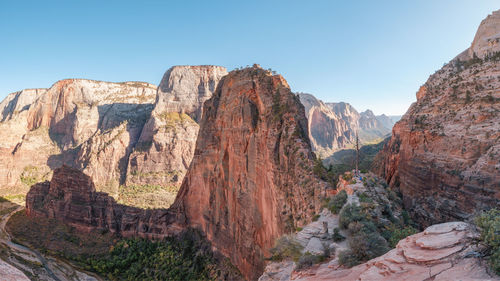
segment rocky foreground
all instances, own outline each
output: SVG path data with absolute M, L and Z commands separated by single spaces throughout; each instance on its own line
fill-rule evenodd
M 433 74 L 417 93 L 417 100 L 398 123 L 394 126 L 391 139 L 379 156 L 378 173 L 384 177 L 391 186 L 400 190 L 406 207 L 418 223 L 425 226 L 430 224 L 453 220 L 465 220 L 478 211 L 494 207 L 500 207 L 500 57 L 499 51 L 500 31 L 500 11 L 495 11 L 481 23 L 471 47 Z
M 488 272 L 486 263 L 479 259 L 478 249 L 474 244 L 474 240 L 478 235 L 471 225 L 461 222 L 449 222 L 428 227 L 425 231 L 408 237 L 399 242 L 396 248 L 381 256 L 365 263 L 348 269 L 344 269 L 324 264 L 306 271 L 293 275 L 290 280 L 368 280 L 418 280 L 500 280 L 500 278 Z

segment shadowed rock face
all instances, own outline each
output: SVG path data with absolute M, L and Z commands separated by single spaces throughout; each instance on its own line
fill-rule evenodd
M 500 206 L 500 65 L 500 60 L 488 58 L 482 60 L 469 56 L 467 51 L 461 54 L 430 77 L 417 93 L 417 100 L 398 123 L 394 126 L 391 139 L 379 156 L 378 173 L 384 176 L 389 184 L 400 189 L 406 206 L 416 220 L 423 225 L 453 220 L 463 220 L 479 210 Z M 474 42 L 482 42 L 488 39 L 481 37 L 483 26 L 490 26 L 490 21 L 497 22 L 499 13 L 495 11 L 493 16 L 489 16 L 481 25 Z M 496 50 L 494 43 L 490 50 L 483 49 L 483 53 Z M 472 50 L 476 48 L 473 42 Z
M 91 178 L 77 169 L 63 165 L 62 167 L 54 170 L 51 182 L 38 183 L 32 186 L 26 197 L 26 210 L 28 215 L 35 217 L 39 216 L 56 219 L 72 226 L 81 231 L 88 232 L 92 230 L 104 230 L 119 234 L 125 237 L 141 237 L 151 239 L 158 239 L 174 233 L 178 229 L 173 229 L 175 216 L 170 214 L 167 209 L 146 210 L 118 204 L 112 197 L 105 193 L 97 192 Z

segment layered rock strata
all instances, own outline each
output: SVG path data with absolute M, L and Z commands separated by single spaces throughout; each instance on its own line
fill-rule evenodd
M 158 93 L 156 99 L 155 108 L 143 129 L 136 148 L 130 157 L 128 164 L 126 185 L 142 185 L 146 184 L 168 186 L 180 186 L 193 156 L 201 118 L 203 111 L 203 103 L 212 96 L 221 78 L 227 74 L 226 68 L 218 66 L 176 66 L 166 72 L 158 88 Z
M 478 211 L 500 206 L 500 54 L 496 52 L 496 44 L 484 44 L 498 31 L 500 15 L 498 10 L 482 22 L 472 46 L 430 77 L 417 93 L 417 100 L 394 127 L 390 141 L 378 157 L 379 163 L 376 169 L 379 174 L 385 177 L 388 183 L 401 191 L 405 205 L 418 223 L 424 225 L 453 220 L 464 220 Z

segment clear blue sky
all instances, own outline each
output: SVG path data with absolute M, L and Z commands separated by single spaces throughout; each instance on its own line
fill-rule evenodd
M 359 110 L 370 108 L 377 114 L 403 114 L 415 99 L 415 93 L 428 76 L 470 45 L 480 21 L 493 11 L 500 8 L 499 0 L 342 1 L 153 1 L 50 1 L 0 0 L 0 100 L 10 93 L 24 88 L 49 87 L 58 80 L 66 78 L 84 78 L 108 81 L 145 81 L 158 84 L 165 70 L 174 65 L 214 64 L 232 68 L 259 63 L 265 68 L 272 68 L 285 76 L 294 91 L 310 92 L 325 101 L 343 101 L 351 103 Z

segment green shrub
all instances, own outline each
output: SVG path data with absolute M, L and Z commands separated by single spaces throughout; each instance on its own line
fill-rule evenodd
M 389 251 L 389 248 L 387 244 L 387 241 L 376 232 L 370 232 L 360 231 L 357 233 L 353 233 L 348 239 L 350 250 L 342 252 L 339 256 L 339 263 L 346 266 L 350 267 L 361 263 L 382 255 Z
M 480 228 L 480 239 L 483 244 L 487 246 L 486 255 L 488 258 L 491 267 L 496 273 L 496 274 L 500 275 L 500 210 L 496 209 L 493 209 L 487 212 L 484 212 L 478 216 L 475 220 L 476 225 Z
M 274 248 L 270 249 L 271 257 L 270 259 L 274 261 L 280 261 L 284 260 L 289 259 L 296 261 L 300 258 L 303 246 L 291 236 L 286 235 L 279 238 L 276 242 Z
M 392 224 L 387 228 L 389 232 L 389 237 L 388 241 L 391 248 L 392 248 L 396 247 L 397 243 L 401 240 L 411 235 L 418 233 L 418 230 L 411 226 L 407 226 L 403 228 L 394 224 Z
M 128 239 L 118 242 L 110 251 L 108 255 L 98 258 L 89 258 L 85 261 L 87 265 L 86 269 L 94 271 L 101 274 L 111 280 L 216 280 L 214 259 L 210 255 L 206 253 L 207 246 L 196 232 L 187 232 L 178 238 L 169 237 L 162 241 L 153 242 L 143 239 Z
M 313 216 L 312 220 L 313 222 L 318 221 L 318 219 L 321 217 L 319 216 L 321 215 L 317 214 Z
M 345 181 L 349 181 L 352 180 L 353 176 L 351 173 L 346 173 L 343 175 L 342 176 Z
M 307 252 L 299 258 L 296 266 L 295 270 L 301 270 L 309 267 L 315 264 L 322 262 L 326 259 L 326 255 L 314 255 L 308 252 Z
M 339 242 L 345 240 L 345 237 L 339 233 L 339 228 L 334 228 L 333 238 L 334 242 Z
M 334 196 L 333 197 L 328 204 L 328 208 L 332 213 L 337 214 L 339 214 L 338 213 L 347 201 L 348 196 L 346 191 L 344 190 L 342 190 L 339 192 Z
M 373 201 L 367 194 L 363 192 L 358 195 L 359 199 L 360 202 L 367 203 L 372 203 Z
M 361 207 L 359 205 L 351 204 L 347 204 L 341 211 L 339 215 L 339 223 L 341 228 L 346 229 L 348 228 L 349 224 L 353 222 L 357 222 L 366 220 L 366 216 L 362 211 Z

